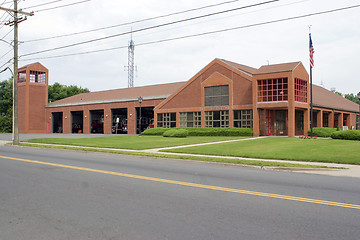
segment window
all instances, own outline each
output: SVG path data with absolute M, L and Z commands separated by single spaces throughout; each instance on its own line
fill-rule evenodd
M 34 71 L 30 71 L 30 83 L 34 83 L 45 84 L 46 82 L 46 73 L 44 72 Z
M 303 131 L 304 129 L 304 112 L 302 111 L 296 111 L 296 130 L 299 131 Z
M 157 116 L 157 127 L 162 128 L 171 128 L 176 127 L 176 113 L 158 113 Z
M 307 102 L 307 81 L 296 78 L 295 79 L 295 101 L 300 102 L 308 103 Z
M 329 127 L 329 114 L 325 114 L 324 112 L 323 117 L 323 127 Z
M 183 112 L 181 113 L 180 114 L 180 127 L 201 127 L 201 112 Z
M 286 129 L 286 111 L 276 111 L 276 130 L 279 131 L 285 131 Z
M 245 128 L 252 128 L 253 121 L 252 110 L 234 110 L 234 127 Z
M 356 118 L 356 129 L 359 130 L 360 130 L 360 115 L 357 115 Z
M 338 125 L 339 114 L 334 114 L 334 128 L 336 128 L 340 125 Z
M 205 114 L 205 127 L 229 127 L 229 111 L 225 110 L 227 111 L 206 111 Z
M 26 81 L 26 71 L 21 71 L 23 72 L 19 72 L 18 77 L 18 83 L 25 83 Z
M 227 85 L 221 85 L 223 86 L 219 86 L 205 87 L 205 106 L 228 106 L 229 104 L 229 86 Z
M 258 91 L 257 89 L 258 97 L 258 102 L 264 102 L 283 101 L 287 101 L 288 99 L 288 79 L 286 78 L 278 78 L 276 79 L 270 79 L 258 80 Z

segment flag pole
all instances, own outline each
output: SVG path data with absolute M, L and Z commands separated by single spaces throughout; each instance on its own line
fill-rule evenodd
M 310 122 L 311 134 L 311 138 L 313 138 L 313 101 L 312 84 L 312 69 L 314 64 L 313 63 L 313 55 L 314 49 L 313 51 L 313 46 L 311 38 L 311 24 L 309 27 L 309 48 L 310 66 Z
M 311 135 L 311 139 L 313 136 L 313 103 L 312 86 L 312 66 L 310 66 L 310 119 Z

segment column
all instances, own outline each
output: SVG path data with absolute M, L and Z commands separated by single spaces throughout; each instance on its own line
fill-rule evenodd
M 317 123 L 316 127 L 323 127 L 323 110 L 319 110 L 316 114 L 317 114 Z
M 130 105 L 127 110 L 127 128 L 128 134 L 136 134 L 136 112 L 135 108 L 134 103 L 131 103 L 131 105 L 129 104 Z
M 331 111 L 328 116 L 328 123 L 329 127 L 328 125 L 329 128 L 334 128 L 334 111 Z
M 63 133 L 71 133 L 72 129 L 71 122 L 71 112 L 69 110 L 65 110 L 64 112 L 63 110 Z
M 111 110 L 109 107 L 106 107 L 104 110 L 104 124 L 103 128 L 104 134 L 111 134 L 112 123 L 112 119 Z
M 259 111 L 256 107 L 254 110 L 253 108 L 253 136 L 259 136 L 260 133 L 259 128 Z
M 309 109 L 305 109 L 304 112 L 304 135 L 307 136 L 311 126 L 310 125 L 310 111 Z
M 338 126 L 341 130 L 343 126 L 343 113 L 340 113 L 338 117 Z
M 89 134 L 90 132 L 91 125 L 90 120 L 91 120 L 90 115 L 90 111 L 88 109 L 84 109 L 83 112 L 83 133 L 85 134 Z
M 291 137 L 295 137 L 295 108 L 290 106 L 289 105 L 288 112 L 288 136 Z

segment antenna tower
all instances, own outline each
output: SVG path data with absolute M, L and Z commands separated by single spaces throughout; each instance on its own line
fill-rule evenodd
M 131 35 L 131 39 L 129 43 L 128 50 L 128 88 L 130 88 L 134 87 L 134 51 L 135 47 L 133 39 L 132 41 L 132 37 Z

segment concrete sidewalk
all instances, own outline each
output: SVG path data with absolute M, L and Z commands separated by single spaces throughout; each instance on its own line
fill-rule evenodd
M 246 158 L 241 157 L 221 156 L 208 155 L 194 154 L 178 153 L 162 152 L 164 150 L 180 148 L 196 146 L 207 145 L 222 143 L 238 141 L 249 141 L 260 138 L 265 138 L 263 137 L 256 137 L 258 138 L 239 139 L 235 140 L 231 140 L 216 142 L 194 144 L 188 145 L 169 147 L 152 149 L 140 150 L 121 149 L 105 148 L 90 147 L 78 146 L 67 145 L 51 144 L 36 144 L 45 146 L 47 145 L 63 147 L 70 147 L 88 149 L 92 149 L 107 150 L 123 152 L 156 153 L 167 155 L 178 156 L 195 156 L 202 157 L 221 158 L 236 159 L 243 160 L 264 161 L 275 162 L 292 163 L 296 163 L 306 165 L 311 165 L 332 167 L 339 168 L 346 168 L 344 169 L 309 169 L 311 168 L 303 169 L 294 168 L 276 167 L 262 167 L 265 169 L 279 170 L 286 171 L 293 171 L 305 173 L 318 174 L 333 176 L 351 177 L 355 177 L 360 178 L 360 166 L 358 165 L 341 164 L 331 163 L 310 162 L 294 161 L 284 160 L 268 159 Z M 12 141 L 0 140 L 0 146 L 4 145 Z M 70 137 L 77 137 L 77 135 L 73 136 L 67 136 Z

